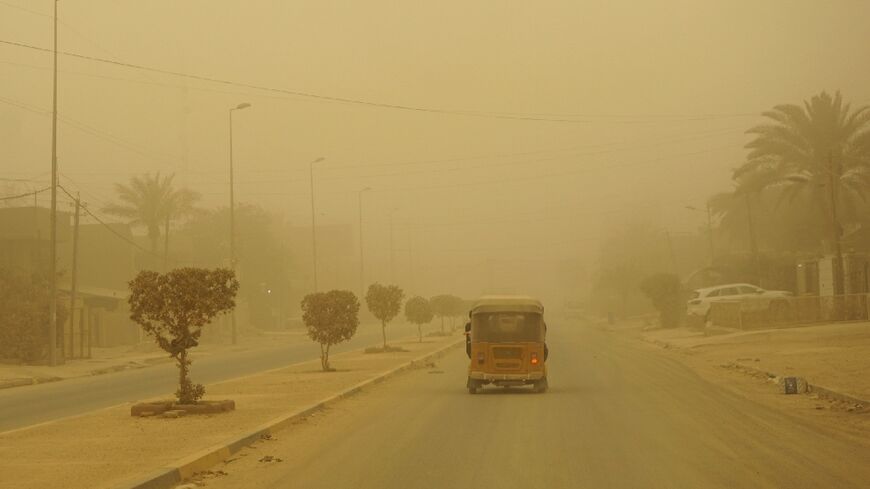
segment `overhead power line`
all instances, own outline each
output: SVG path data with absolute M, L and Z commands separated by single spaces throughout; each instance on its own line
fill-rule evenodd
M 282 94 L 323 101 L 405 111 L 492 119 L 580 124 L 604 122 L 602 119 L 611 119 L 605 122 L 631 124 L 651 122 L 659 122 L 663 119 L 670 119 L 690 121 L 699 121 L 728 118 L 756 116 L 756 113 L 710 114 L 692 115 L 637 115 L 633 116 L 569 115 L 554 117 L 548 117 L 531 114 L 504 112 L 488 112 L 465 109 L 450 109 L 381 102 L 279 88 L 229 80 L 214 77 L 152 67 L 133 63 L 114 60 L 65 51 L 58 51 L 61 55 L 85 60 L 166 75 L 219 84 Z M 53 50 L 20 42 L 0 39 L 1 44 L 52 54 Z
M 45 191 L 50 190 L 50 187 L 46 187 L 41 189 L 21 194 L 10 196 L 0 197 L 0 201 L 5 201 L 17 199 L 35 195 Z
M 139 250 L 147 254 L 163 260 L 164 256 L 156 253 L 143 247 L 134 241 L 125 236 L 120 233 L 94 213 L 85 204 L 81 204 L 81 209 L 92 218 L 117 237 Z M 79 200 L 61 185 L 56 186 L 74 201 Z M 168 261 L 177 262 L 177 260 L 170 259 Z

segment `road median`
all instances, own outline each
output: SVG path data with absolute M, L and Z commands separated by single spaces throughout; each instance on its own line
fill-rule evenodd
M 224 414 L 170 419 L 134 418 L 129 415 L 130 403 L 77 417 L 0 434 L 0 470 L 4 475 L 4 483 L 17 488 L 63 487 L 67 489 L 100 487 L 119 488 L 166 488 L 222 460 L 247 445 L 365 388 L 421 363 L 425 363 L 462 343 L 461 337 L 428 337 L 424 343 L 408 340 L 393 343 L 408 351 L 385 354 L 366 354 L 356 351 L 335 355 L 331 360 L 337 372 L 324 373 L 319 371 L 319 359 L 305 362 L 207 386 L 207 398 L 230 398 L 236 401 L 238 410 Z M 194 363 L 192 373 L 195 381 L 196 367 Z

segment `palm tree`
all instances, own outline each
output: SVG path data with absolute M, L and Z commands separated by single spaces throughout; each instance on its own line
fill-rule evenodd
M 829 239 L 837 258 L 838 268 L 842 271 L 842 253 L 840 248 L 841 218 L 853 220 L 870 192 L 870 106 L 863 106 L 852 110 L 849 103 L 844 104 L 840 93 L 830 94 L 823 92 L 804 102 L 803 107 L 791 104 L 779 105 L 761 115 L 773 121 L 753 127 L 747 133 L 755 136 L 746 146 L 750 151 L 744 164 L 734 172 L 735 182 L 747 179 L 757 182 L 761 188 L 779 188 L 781 200 L 792 203 L 800 199 L 824 211 L 829 229 Z M 841 272 L 837 280 L 838 292 L 843 292 Z
M 152 252 L 156 253 L 160 234 L 160 225 L 164 226 L 167 240 L 165 245 L 168 249 L 168 237 L 170 221 L 191 212 L 200 195 L 186 188 L 176 189 L 172 186 L 174 175 L 162 176 L 158 172 L 152 175 L 148 174 L 132 177 L 128 185 L 116 184 L 116 190 L 120 203 L 113 203 L 103 208 L 104 212 L 127 219 L 129 224 L 144 226 L 147 230 Z

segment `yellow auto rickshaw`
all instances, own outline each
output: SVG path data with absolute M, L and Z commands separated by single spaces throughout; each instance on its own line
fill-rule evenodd
M 484 385 L 491 384 L 505 387 L 531 385 L 536 392 L 545 392 L 548 387 L 546 362 L 548 354 L 546 343 L 546 326 L 543 315 L 544 309 L 540 301 L 526 296 L 484 296 L 476 301 L 469 312 L 469 321 L 466 325 L 466 351 L 470 360 L 467 385 L 470 394 L 476 394 Z

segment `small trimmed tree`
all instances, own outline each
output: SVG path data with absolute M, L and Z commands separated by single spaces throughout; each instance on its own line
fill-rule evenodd
M 440 318 L 441 334 L 445 333 L 444 326 L 444 317 L 451 316 L 452 296 L 443 294 L 432 297 L 429 301 L 431 307 L 432 313 Z
M 682 285 L 679 278 L 671 273 L 656 273 L 645 278 L 640 285 L 641 291 L 650 299 L 660 316 L 660 323 L 662 328 L 670 328 L 677 327 L 685 313 L 685 304 Z
M 422 342 L 422 325 L 430 323 L 434 317 L 433 310 L 429 301 L 424 298 L 419 296 L 415 296 L 406 302 L 404 310 L 406 319 L 410 322 L 417 325 L 418 329 L 419 342 Z M 443 331 L 443 317 L 442 319 L 442 333 Z
M 369 286 L 366 296 L 366 302 L 369 310 L 382 324 L 383 347 L 386 351 L 387 346 L 385 329 L 387 324 L 398 315 L 401 308 L 404 292 L 397 285 L 382 285 L 377 282 Z
M 302 318 L 306 326 L 309 338 L 318 343 L 321 349 L 321 364 L 323 371 L 332 371 L 329 362 L 329 351 L 331 346 L 350 339 L 356 333 L 359 323 L 359 314 L 360 304 L 354 293 L 346 290 L 333 290 L 328 292 L 307 294 L 301 302 L 303 314 Z
M 128 299 L 132 320 L 141 326 L 146 333 L 153 336 L 158 346 L 176 360 L 179 370 L 179 388 L 176 393 L 179 404 L 193 404 L 200 400 L 206 391 L 202 385 L 192 383 L 189 378 L 190 361 L 188 351 L 199 344 L 202 328 L 219 314 L 231 311 L 235 306 L 235 298 L 239 284 L 232 270 L 220 268 L 214 270 L 187 267 L 173 270 L 163 274 L 152 271 L 141 271 L 129 284 L 131 293 Z

